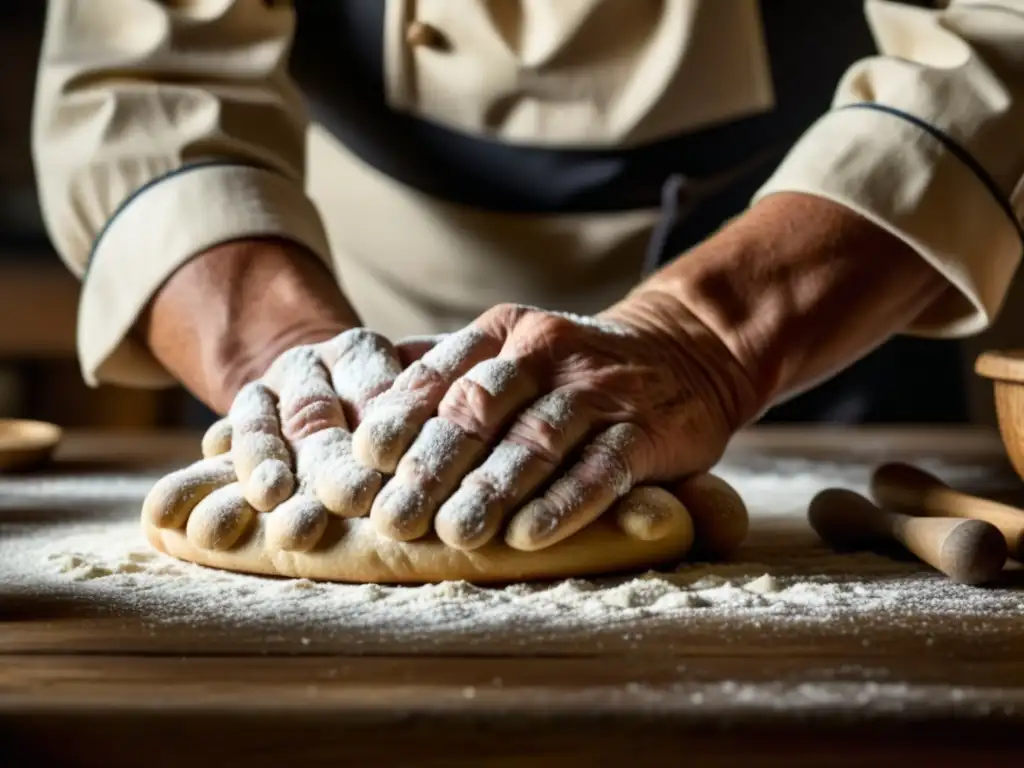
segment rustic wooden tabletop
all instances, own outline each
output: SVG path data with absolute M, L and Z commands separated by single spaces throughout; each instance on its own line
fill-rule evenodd
M 796 626 L 765 633 L 755 625 L 725 639 L 706 621 L 697 632 L 677 625 L 631 638 L 621 632 L 500 652 L 403 651 L 401 644 L 348 647 L 328 637 L 285 631 L 273 641 L 216 623 L 158 628 L 127 611 L 111 612 L 69 596 L 12 589 L 0 583 L 0 765 L 199 766 L 414 765 L 418 766 L 553 765 L 574 761 L 591 766 L 698 765 L 903 765 L 913 757 L 939 766 L 995 755 L 1019 758 L 1024 722 L 1024 609 L 955 623 L 926 615 L 858 628 L 840 616 L 831 631 L 809 635 Z M 865 461 L 938 459 L 984 465 L 1015 488 L 995 435 L 977 430 L 842 430 L 789 428 L 757 430 L 740 436 L 730 450 L 731 461 L 743 463 L 778 457 Z M 70 435 L 54 469 L 69 476 L 180 465 L 199 453 L 195 435 L 131 436 Z M 18 520 L 0 510 L 0 535 Z

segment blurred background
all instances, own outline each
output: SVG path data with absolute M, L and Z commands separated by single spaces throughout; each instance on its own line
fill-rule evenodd
M 93 390 L 83 383 L 75 356 L 74 340 L 78 282 L 63 266 L 48 243 L 35 196 L 30 148 L 30 128 L 34 81 L 45 3 L 40 0 L 9 0 L 0 4 L 0 102 L 0 248 L 0 417 L 40 418 L 71 428 L 127 430 L 201 426 L 209 420 L 209 413 L 182 390 L 138 391 L 106 386 Z M 1017 280 L 998 325 L 983 336 L 962 342 L 962 373 L 971 391 L 971 421 L 994 425 L 990 385 L 972 374 L 974 356 L 983 348 L 1020 346 L 1024 332 L 1024 281 Z
M 30 130 L 34 83 L 46 3 L 41 0 L 9 0 L 0 4 L 0 128 L 0 417 L 14 416 L 49 420 L 69 428 L 133 430 L 192 425 L 205 421 L 205 412 L 183 390 L 141 391 L 113 387 L 89 388 L 82 381 L 75 354 L 75 329 L 78 287 L 77 279 L 63 266 L 48 242 L 36 200 L 30 146 Z

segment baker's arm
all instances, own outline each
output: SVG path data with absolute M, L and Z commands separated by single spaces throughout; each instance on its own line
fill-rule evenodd
M 954 337 L 982 331 L 998 313 L 1024 247 L 1019 214 L 1024 157 L 1024 0 L 985 1 L 953 0 L 942 10 L 928 10 L 896 2 L 869 0 L 865 5 L 882 54 L 856 63 L 839 84 L 833 109 L 812 126 L 756 197 L 753 207 L 731 226 L 639 288 L 641 292 L 653 288 L 679 297 L 718 332 L 748 369 L 756 372 L 770 400 L 798 391 L 842 367 L 893 333 Z
M 916 335 L 960 336 L 984 330 L 998 312 L 1024 248 L 1020 218 L 1024 151 L 1024 0 L 953 0 L 938 11 L 885 0 L 868 0 L 865 9 L 882 55 L 856 63 L 838 86 L 833 108 L 810 129 L 758 195 L 759 199 L 781 191 L 803 192 L 833 200 L 857 212 L 901 239 L 946 278 L 951 287 L 908 329 Z
M 158 387 L 179 378 L 222 410 L 233 393 L 202 390 L 237 386 L 218 382 L 215 371 L 218 356 L 252 357 L 248 344 L 273 360 L 272 340 L 294 344 L 302 329 L 272 327 L 275 306 L 291 325 L 307 321 L 315 328 L 313 342 L 343 327 L 352 316 L 331 278 L 327 239 L 317 212 L 303 190 L 306 119 L 303 104 L 286 71 L 295 19 L 289 5 L 250 0 L 195 0 L 186 4 L 145 0 L 49 0 L 32 135 L 43 210 L 50 234 L 64 261 L 82 281 L 77 344 L 86 380 Z M 239 336 L 239 313 L 258 305 L 265 326 Z M 309 309 L 309 319 L 292 313 L 296 307 Z

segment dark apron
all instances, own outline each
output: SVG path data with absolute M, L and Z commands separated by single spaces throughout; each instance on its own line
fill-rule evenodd
M 291 71 L 307 96 L 313 116 L 366 163 L 405 184 L 439 198 L 478 208 L 543 215 L 663 207 L 664 217 L 652 236 L 646 267 L 650 270 L 684 252 L 744 209 L 787 150 L 829 106 L 840 78 L 851 63 L 876 51 L 864 17 L 863 0 L 764 0 L 762 8 L 777 105 L 771 112 L 637 147 L 590 150 L 568 150 L 512 145 L 464 133 L 389 109 L 384 99 L 382 57 L 385 0 L 296 0 L 298 24 Z M 773 409 L 764 421 L 855 423 L 967 421 L 968 411 L 960 348 L 956 342 L 896 338 L 820 387 Z M 676 205 L 674 186 L 694 180 L 731 176 L 731 183 L 691 205 Z

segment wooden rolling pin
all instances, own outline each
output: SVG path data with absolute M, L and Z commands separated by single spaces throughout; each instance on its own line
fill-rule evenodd
M 881 510 L 864 497 L 847 489 L 828 489 L 815 496 L 810 505 L 808 515 L 811 526 L 825 542 L 838 549 L 867 549 L 895 540 L 916 556 L 957 582 L 974 585 L 983 584 L 998 577 L 1006 561 L 1007 551 L 1005 541 L 997 528 L 983 521 L 954 518 L 917 517 Z
M 990 500 L 973 496 L 954 490 L 937 478 L 920 469 L 902 463 L 889 463 L 878 467 L 871 478 L 871 493 L 876 503 L 885 508 L 919 516 L 969 518 L 985 521 L 999 529 L 1005 539 L 1009 556 L 1017 560 L 1024 560 L 1024 511 Z

